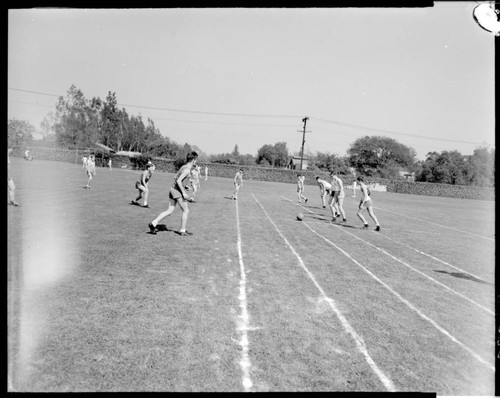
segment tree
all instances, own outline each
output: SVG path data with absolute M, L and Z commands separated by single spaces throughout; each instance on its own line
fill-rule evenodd
M 35 132 L 35 128 L 27 121 L 21 121 L 14 118 L 8 121 L 8 146 L 11 147 L 28 146 L 32 144 L 33 138 L 33 133 Z
M 487 147 L 480 147 L 475 149 L 473 154 L 468 158 L 472 168 L 471 185 L 493 187 L 495 186 L 495 149 L 493 148 L 489 151 Z
M 238 144 L 237 146 L 236 144 L 232 153 L 232 155 L 236 157 L 240 155 L 239 150 Z
M 267 144 L 261 147 L 258 151 L 256 159 L 256 163 L 263 166 L 284 167 L 288 164 L 288 153 L 287 144 L 284 142 L 279 142 L 274 145 L 275 146 Z
M 267 166 L 269 165 L 273 166 L 276 155 L 275 150 L 273 146 L 268 144 L 263 145 L 258 151 L 256 160 L 258 165 L 263 165 Z
M 341 157 L 333 154 L 317 152 L 312 161 L 309 165 L 309 167 L 316 166 L 319 170 L 331 172 L 331 171 L 335 171 L 339 174 L 350 174 L 351 172 L 349 166 L 349 159 L 346 157 Z
M 458 185 L 469 185 L 471 181 L 471 177 L 473 173 L 473 169 L 468 157 L 464 156 L 456 150 L 452 151 L 443 151 L 439 154 L 436 152 L 431 152 L 427 154 L 427 157 L 422 166 L 422 169 L 416 174 L 416 181 L 442 183 Z
M 40 124 L 40 128 L 41 126 L 43 140 L 50 140 L 50 136 L 54 136 L 54 130 L 55 118 L 53 112 L 50 112 L 50 113 L 46 115 Z
M 275 167 L 286 167 L 288 163 L 288 150 L 286 142 L 277 142 L 274 146 L 275 159 L 274 164 Z
M 87 147 L 94 144 L 98 136 L 99 114 L 100 100 L 93 99 L 92 102 L 87 101 L 82 92 L 73 85 L 68 90 L 67 98 L 59 97 L 56 107 L 55 121 L 53 128 L 56 135 L 56 140 L 59 145 L 69 147 Z
M 416 153 L 414 149 L 404 145 L 391 138 L 376 136 L 371 137 L 366 136 L 356 140 L 347 150 L 350 164 L 359 172 L 371 175 L 389 177 L 396 177 L 399 169 L 403 168 L 409 171 L 413 171 L 415 164 Z

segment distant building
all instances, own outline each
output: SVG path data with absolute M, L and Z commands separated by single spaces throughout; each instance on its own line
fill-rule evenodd
M 410 172 L 407 170 L 399 170 L 398 174 L 400 178 L 405 178 L 406 180 L 407 181 L 414 182 L 415 178 L 415 174 L 414 172 Z
M 289 162 L 288 164 L 288 168 L 292 170 L 300 170 L 301 158 L 299 157 L 291 157 Z M 302 168 L 303 170 L 307 170 L 308 166 L 308 159 L 303 159 L 302 162 Z

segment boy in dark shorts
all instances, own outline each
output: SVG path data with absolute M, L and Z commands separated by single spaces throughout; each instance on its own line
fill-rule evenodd
M 180 206 L 182 211 L 181 222 L 181 227 L 178 233 L 182 236 L 192 235 L 192 233 L 186 230 L 189 211 L 188 206 L 188 196 L 185 189 L 185 186 L 190 175 L 192 167 L 195 166 L 199 155 L 194 151 L 187 155 L 187 163 L 182 166 L 175 175 L 174 182 L 169 192 L 169 204 L 168 209 L 157 216 L 153 221 L 148 224 L 151 234 L 156 234 L 158 230 L 157 227 L 158 223 L 164 218 L 168 216 L 174 211 L 176 204 Z
M 361 201 L 360 201 L 357 213 L 358 218 L 362 221 L 364 225 L 363 229 L 368 229 L 368 224 L 362 214 L 361 214 L 365 206 L 368 212 L 368 213 L 375 223 L 376 225 L 375 231 L 380 231 L 380 226 L 378 221 L 373 211 L 372 200 L 370 197 L 370 193 L 369 188 L 365 185 L 363 177 L 359 176 L 357 179 L 360 189 L 362 197 Z

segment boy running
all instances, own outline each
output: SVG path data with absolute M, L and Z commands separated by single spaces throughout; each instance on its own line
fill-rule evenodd
M 365 219 L 361 213 L 365 206 L 371 218 L 372 218 L 376 225 L 375 231 L 380 231 L 380 227 L 377 219 L 373 211 L 372 203 L 372 199 L 370 197 L 370 193 L 369 188 L 365 185 L 363 176 L 358 176 L 357 180 L 359 184 L 362 197 L 358 208 L 357 215 L 364 224 L 364 229 L 368 229 L 368 224 Z
M 233 194 L 231 197 L 231 199 L 237 200 L 237 196 L 240 188 L 242 186 L 243 180 L 242 181 L 243 170 L 241 167 L 237 172 L 234 178 L 234 189 Z
M 347 221 L 345 215 L 345 213 L 343 207 L 343 203 L 345 196 L 344 186 L 342 181 L 335 172 L 332 172 L 331 175 L 336 187 L 340 188 L 334 192 L 334 203 L 338 212 L 342 215 L 342 223 L 346 222 Z
M 133 199 L 131 203 L 142 207 L 149 208 L 149 206 L 147 203 L 149 191 L 148 186 L 148 182 L 152 176 L 152 175 L 155 170 L 154 164 L 150 161 L 147 162 L 146 168 L 141 175 L 140 180 L 136 182 L 135 186 L 139 193 L 138 197 L 134 201 Z M 137 202 L 143 197 L 143 205 L 141 205 Z
M 180 206 L 182 211 L 181 222 L 181 227 L 178 233 L 182 236 L 192 235 L 192 233 L 187 231 L 186 229 L 189 211 L 188 206 L 188 196 L 183 185 L 187 182 L 183 181 L 189 177 L 192 167 L 195 165 L 199 155 L 194 151 L 193 151 L 187 155 L 187 163 L 181 167 L 175 176 L 173 184 L 169 192 L 169 204 L 168 209 L 156 217 L 153 221 L 148 224 L 151 233 L 155 235 L 158 231 L 157 226 L 158 222 L 172 213 L 175 209 L 176 203 Z
M 297 174 L 297 190 L 298 202 L 301 203 L 301 199 L 304 199 L 304 203 L 307 203 L 308 199 L 303 195 L 304 190 L 304 186 L 305 176 L 301 175 L 302 174 Z

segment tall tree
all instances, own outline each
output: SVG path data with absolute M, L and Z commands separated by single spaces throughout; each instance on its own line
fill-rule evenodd
M 347 150 L 350 164 L 359 172 L 374 175 L 388 177 L 395 177 L 399 168 L 404 168 L 412 171 L 415 165 L 416 158 L 416 154 L 415 150 L 402 144 L 391 138 L 376 136 L 366 136 L 356 140 Z
M 22 121 L 14 118 L 8 121 L 8 146 L 11 147 L 25 146 L 30 145 L 33 139 L 33 135 L 36 129 L 27 121 Z
M 468 158 L 455 150 L 456 151 L 442 151 L 441 153 L 433 152 L 428 153 L 425 161 L 422 166 L 422 169 L 417 173 L 416 178 L 417 181 L 442 183 L 458 185 L 469 185 L 470 183 L 473 170 Z
M 274 151 L 275 155 L 274 166 L 277 167 L 286 167 L 288 163 L 288 156 L 289 156 L 286 142 L 278 142 L 274 144 Z
M 495 187 L 495 147 L 490 150 L 486 147 L 479 147 L 474 150 L 473 154 L 469 157 L 469 161 L 472 167 L 471 183 L 474 185 L 479 186 Z
M 98 133 L 98 107 L 99 101 L 94 100 L 90 102 L 86 100 L 82 92 L 73 85 L 69 89 L 66 98 L 60 96 L 56 107 L 54 130 L 55 131 L 57 144 L 68 147 L 79 147 L 83 146 L 87 147 L 94 144 Z
M 116 94 L 109 91 L 106 100 L 102 105 L 102 109 L 100 114 L 99 133 L 99 139 L 103 144 L 112 148 L 117 148 L 121 147 L 122 137 L 122 114 L 118 108 Z
M 325 171 L 335 171 L 340 174 L 350 174 L 349 163 L 349 159 L 346 157 L 341 157 L 334 154 L 317 152 L 310 164 L 310 167 L 315 166 L 319 169 Z
M 267 144 L 259 148 L 256 159 L 256 163 L 262 166 L 285 167 L 288 162 L 288 150 L 286 142 L 278 142 L 273 145 Z
M 274 163 L 276 156 L 275 150 L 274 146 L 267 144 L 266 144 L 262 146 L 262 147 L 258 149 L 257 158 L 256 160 L 257 164 L 266 166 L 269 165 L 274 165 Z

